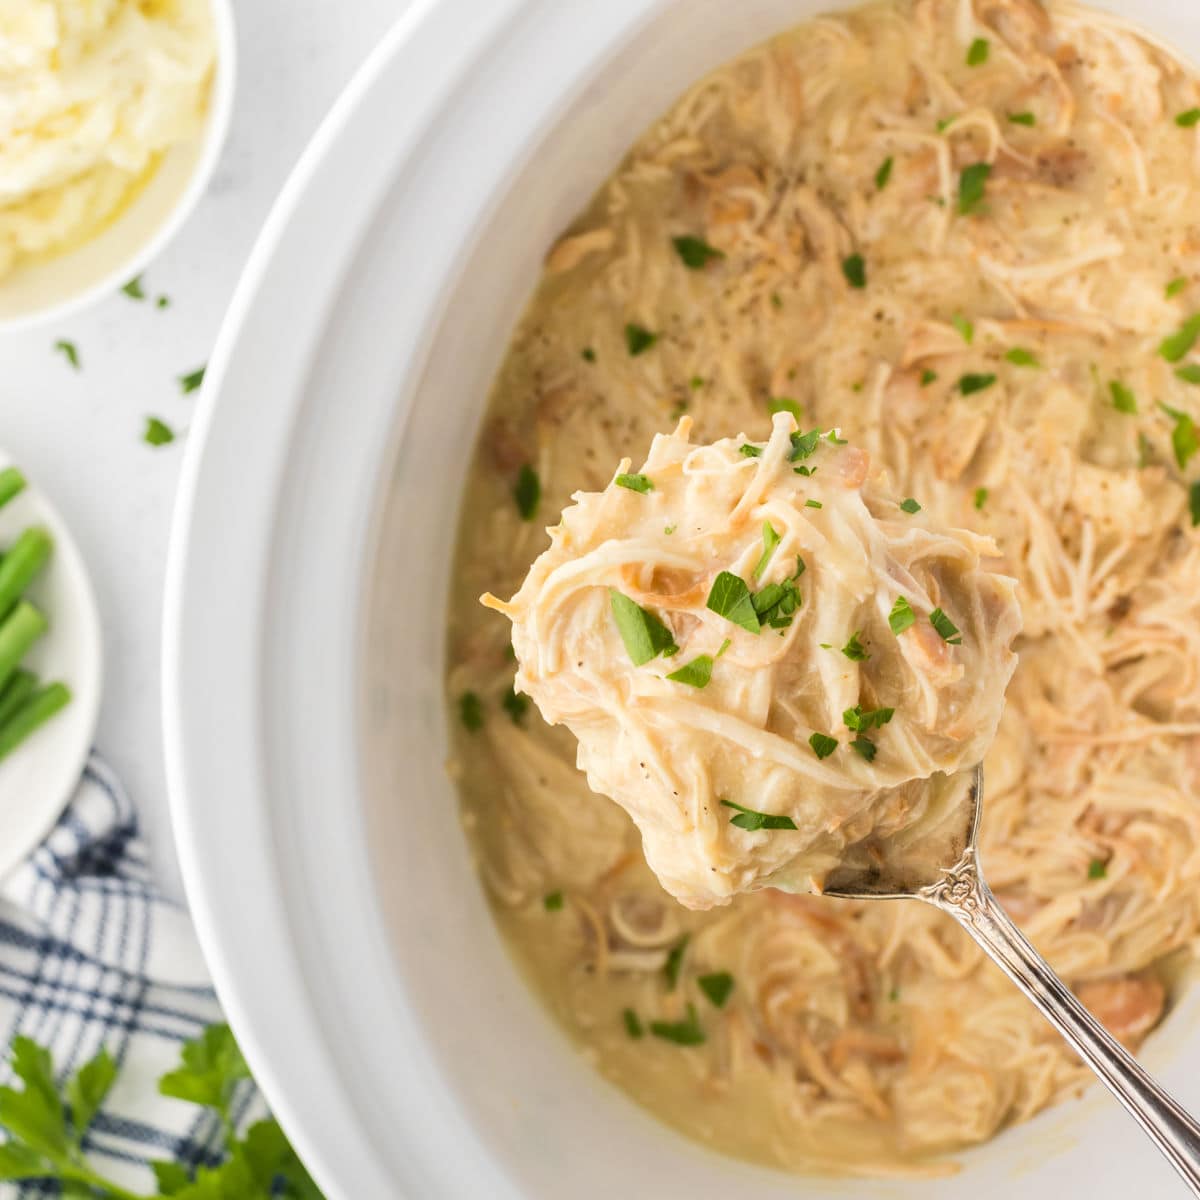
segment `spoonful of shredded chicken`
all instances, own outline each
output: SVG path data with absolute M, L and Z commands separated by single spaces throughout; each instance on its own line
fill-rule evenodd
M 1200 1127 L 1090 1015 L 1008 918 L 981 877 L 976 846 L 983 781 L 980 763 L 994 737 L 1016 659 L 1011 646 L 1021 627 L 1014 581 L 986 568 L 996 549 L 988 538 L 931 525 L 915 499 L 896 499 L 863 453 L 831 431 L 800 432 L 791 416 L 778 414 L 765 444 L 734 438 L 694 447 L 686 417 L 671 435 L 658 435 L 640 472 L 626 459 L 604 492 L 576 495 L 516 595 L 508 603 L 486 594 L 482 602 L 512 620 L 517 689 L 530 695 L 549 724 L 565 724 L 578 739 L 578 763 L 593 788 L 620 803 L 641 830 L 646 860 L 666 889 L 688 908 L 706 909 L 763 886 L 859 899 L 916 898 L 951 914 L 1035 1003 L 1141 1125 L 1195 1193 L 1200 1197 Z
M 579 741 L 578 763 L 592 787 L 625 807 L 642 833 L 646 860 L 668 890 L 688 908 L 708 908 L 764 885 L 816 891 L 852 845 L 918 827 L 935 816 L 924 781 L 937 773 L 952 774 L 980 762 L 994 735 L 1016 659 L 1010 646 L 1021 625 L 1013 581 L 986 568 L 997 552 L 990 538 L 932 527 L 915 500 L 893 497 L 861 451 L 831 432 L 800 433 L 790 415 L 781 413 L 765 445 L 734 437 L 704 447 L 690 444 L 688 417 L 672 435 L 658 436 L 638 474 L 625 461 L 605 492 L 577 495 L 512 601 L 483 600 L 512 619 L 518 688 L 531 696 L 548 722 L 568 726 Z

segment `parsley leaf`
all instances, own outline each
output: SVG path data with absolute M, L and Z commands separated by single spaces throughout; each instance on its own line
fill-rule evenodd
M 1037 368 L 1042 365 L 1032 351 L 1021 347 L 1013 347 L 1006 352 L 1004 356 L 1006 361 L 1014 365 L 1024 367 Z
M 1104 879 L 1107 875 L 1107 868 L 1106 863 L 1099 859 L 1094 859 L 1090 861 L 1088 869 L 1088 878 L 1092 880 Z
M 906 513 L 910 514 L 914 514 L 922 510 L 922 506 L 914 498 L 908 497 L 899 504 L 899 508 Z
M 922 369 L 920 380 L 920 386 L 925 387 L 938 380 L 938 373 L 929 368 Z
M 892 156 L 888 156 L 875 173 L 874 181 L 877 190 L 880 191 L 886 187 L 891 177 L 894 164 L 894 160 Z
M 725 254 L 698 237 L 684 235 L 672 238 L 672 244 L 685 266 L 692 270 L 702 270 L 711 260 L 724 258 Z
M 937 607 L 931 613 L 929 619 L 931 624 L 944 641 L 952 645 L 962 644 L 962 634 L 941 608 Z
M 960 172 L 958 199 L 958 210 L 961 215 L 967 215 L 977 212 L 984 199 L 986 184 L 991 172 L 991 163 L 979 162 L 969 165 Z
M 989 495 L 989 490 L 985 487 L 979 487 L 974 491 L 973 503 L 974 507 L 977 511 L 982 510 L 986 503 Z
M 627 323 L 624 332 L 627 349 L 630 356 L 635 357 L 640 355 L 652 347 L 658 339 L 658 334 L 650 331 L 635 323 Z
M 739 449 L 739 453 L 744 457 L 760 457 L 762 453 L 762 448 L 749 444 L 743 444 Z
M 249 1070 L 228 1026 L 223 1024 L 210 1026 L 197 1038 L 184 1044 L 181 1051 L 182 1065 L 159 1080 L 159 1094 L 212 1108 L 232 1124 L 231 1104 L 237 1084 L 250 1077 Z
M 996 375 L 991 373 L 969 373 L 961 376 L 958 382 L 959 389 L 964 396 L 977 393 L 991 387 L 996 381 Z
M 81 365 L 78 350 L 75 343 L 64 339 L 60 339 L 54 343 L 54 349 L 63 354 L 66 359 L 74 369 L 79 370 Z
M 706 687 L 710 683 L 714 662 L 713 656 L 702 654 L 697 657 L 677 670 L 667 675 L 667 679 L 699 689 Z
M 1187 288 L 1189 280 L 1183 276 L 1179 276 L 1172 279 L 1165 287 L 1165 294 L 1166 298 L 1172 298 L 1183 292 Z
M 663 969 L 668 988 L 673 991 L 677 986 L 685 952 L 690 939 L 690 934 L 684 934 L 672 947 L 669 952 Z
M 860 735 L 851 741 L 851 748 L 869 763 L 873 761 L 876 756 L 877 748 L 874 742 L 864 736 Z
M 516 692 L 514 688 L 510 688 L 505 694 L 501 702 L 502 706 L 514 724 L 520 725 L 528 709 L 530 702 L 529 696 Z
M 762 529 L 763 549 L 759 560 L 752 573 L 754 579 L 760 579 L 768 566 L 781 538 L 769 521 L 765 521 Z
M 817 448 L 820 438 L 820 430 L 813 430 L 805 434 L 795 432 L 790 435 L 792 449 L 789 455 L 788 461 L 793 463 L 806 459 L 812 455 Z
M 1182 381 L 1194 385 L 1200 384 L 1200 363 L 1189 363 L 1182 367 L 1175 369 L 1175 375 Z
M 894 635 L 900 635 L 915 623 L 915 615 L 908 601 L 904 596 L 898 597 L 889 614 L 889 625 Z
M 734 988 L 734 979 L 729 972 L 721 971 L 698 976 L 696 981 L 698 985 L 712 1004 L 718 1008 L 724 1007 Z
M 1025 111 L 1016 113 L 1008 113 L 1007 118 L 1010 123 L 1030 127 L 1036 126 L 1036 116 L 1031 112 Z
M 592 347 L 588 346 L 581 351 L 581 358 L 590 364 L 594 364 L 597 360 L 596 352 Z
M 707 608 L 749 632 L 759 634 L 760 624 L 750 592 L 745 582 L 739 577 L 727 571 L 721 571 L 715 579 L 706 602 Z
M 843 260 L 842 265 L 843 274 L 851 287 L 857 289 L 862 289 L 866 287 L 866 271 L 864 259 L 860 253 L 854 253 Z
M 1182 128 L 1188 128 L 1196 126 L 1200 121 L 1200 107 L 1194 107 L 1178 114 L 1175 118 L 1175 123 Z
M 768 412 L 773 415 L 782 412 L 788 412 L 799 422 L 802 418 L 801 408 L 797 400 L 787 397 L 768 398 L 767 405 Z
M 766 814 L 745 807 L 726 799 L 721 799 L 719 805 L 737 810 L 729 823 L 746 831 L 773 830 L 793 830 L 797 828 L 792 818 L 786 815 Z
M 1113 405 L 1117 411 L 1127 414 L 1137 414 L 1138 408 L 1135 395 L 1129 387 L 1117 380 L 1110 381 L 1109 387 Z
M 654 490 L 654 485 L 650 478 L 641 474 L 627 474 L 621 473 L 616 476 L 614 481 L 617 486 L 644 494 Z
M 1195 314 L 1186 321 L 1177 332 L 1165 338 L 1159 346 L 1159 353 L 1167 361 L 1173 363 L 1178 362 L 1192 349 L 1200 335 L 1200 314 Z
M 626 1031 L 630 1038 L 637 1040 L 644 1036 L 644 1030 L 640 1019 L 635 1011 L 630 1008 L 623 1009 L 622 1018 Z
M 989 57 L 990 45 L 988 40 L 978 36 L 971 43 L 966 54 L 966 65 L 973 67 L 986 63 Z
M 146 418 L 146 426 L 143 435 L 143 439 L 147 444 L 155 447 L 172 443 L 175 439 L 175 434 L 169 426 L 157 417 L 150 416 Z
M 889 707 L 865 710 L 859 704 L 843 712 L 843 720 L 847 728 L 856 732 L 866 732 L 874 728 L 879 728 L 889 723 L 894 714 L 894 708 Z
M 522 520 L 531 521 L 536 517 L 541 497 L 541 486 L 539 476 L 531 465 L 526 463 L 520 469 L 512 494 Z
M 687 1019 L 675 1022 L 657 1021 L 650 1022 L 650 1032 L 655 1036 L 682 1046 L 691 1046 L 703 1044 L 706 1040 L 704 1032 L 700 1027 L 694 1005 L 688 1004 Z
M 206 367 L 202 366 L 195 370 L 180 377 L 178 381 L 180 385 L 181 391 L 185 395 L 197 390 L 202 386 L 205 377 Z
M 543 906 L 546 911 L 550 912 L 561 911 L 564 906 L 564 897 L 562 891 L 560 890 L 546 894 L 543 898 Z
M 866 648 L 859 639 L 859 631 L 855 630 L 841 651 L 846 658 L 852 661 L 867 661 L 870 656 Z
M 965 343 L 969 345 L 973 343 L 975 331 L 973 323 L 960 313 L 956 313 L 951 317 L 951 322 L 962 338 Z
M 812 498 L 805 500 L 805 507 L 810 508 L 819 509 L 823 508 L 823 503 Z
M 142 285 L 142 276 L 139 275 L 133 278 L 123 285 L 120 290 L 128 297 L 138 301 L 142 301 L 147 297 Z
M 661 654 L 668 658 L 677 652 L 678 648 L 669 629 L 655 616 L 615 589 L 609 588 L 611 610 L 617 627 L 629 657 L 635 666 L 641 666 Z
M 822 760 L 830 756 L 838 747 L 838 740 L 828 735 L 819 732 L 815 732 L 810 736 L 809 743 L 817 758 Z
M 1188 496 L 1191 521 L 1193 527 L 1200 526 L 1200 480 L 1190 485 Z
M 1172 446 L 1177 464 L 1181 470 L 1186 468 L 1187 464 L 1200 446 L 1200 441 L 1193 418 L 1189 415 L 1163 404 L 1162 409 L 1175 420 L 1175 424 L 1172 433 Z

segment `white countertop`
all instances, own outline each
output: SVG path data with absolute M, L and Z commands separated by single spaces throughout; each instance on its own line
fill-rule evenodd
M 106 677 L 97 744 L 119 773 L 136 802 L 163 886 L 178 895 L 179 882 L 169 828 L 160 721 L 160 656 L 162 591 L 169 525 L 184 443 L 197 396 L 182 396 L 177 377 L 204 364 L 248 252 L 282 183 L 326 111 L 366 55 L 407 5 L 407 0 L 248 0 L 235 6 L 240 58 L 233 129 L 210 190 L 176 240 L 143 276 L 150 301 L 138 303 L 119 293 L 83 314 L 31 332 L 0 337 L 0 442 L 53 499 L 79 541 L 96 585 L 105 637 Z M 152 449 L 141 439 L 147 415 L 158 416 L 184 435 L 171 445 Z M 74 371 L 52 345 L 61 337 L 77 344 L 81 370 Z M 170 307 L 159 311 L 152 297 L 169 295 Z

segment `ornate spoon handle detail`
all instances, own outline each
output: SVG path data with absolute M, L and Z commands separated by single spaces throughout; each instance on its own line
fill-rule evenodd
M 977 854 L 973 846 L 942 880 L 916 893 L 917 897 L 952 915 L 1041 1011 L 1137 1121 L 1186 1182 L 1194 1195 L 1200 1196 L 1200 1126 L 1094 1018 L 1031 945 L 1001 908 L 980 874 Z

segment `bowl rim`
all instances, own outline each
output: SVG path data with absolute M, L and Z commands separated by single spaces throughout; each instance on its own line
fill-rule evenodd
M 194 211 L 211 180 L 225 145 L 232 124 L 238 62 L 236 32 L 232 0 L 208 0 L 214 21 L 216 50 L 216 68 L 201 150 L 193 166 L 186 186 L 181 190 L 165 217 L 151 235 L 113 269 L 69 296 L 11 317 L 0 317 L 0 335 L 27 331 L 72 316 L 112 293 L 146 270 L 174 238 Z

